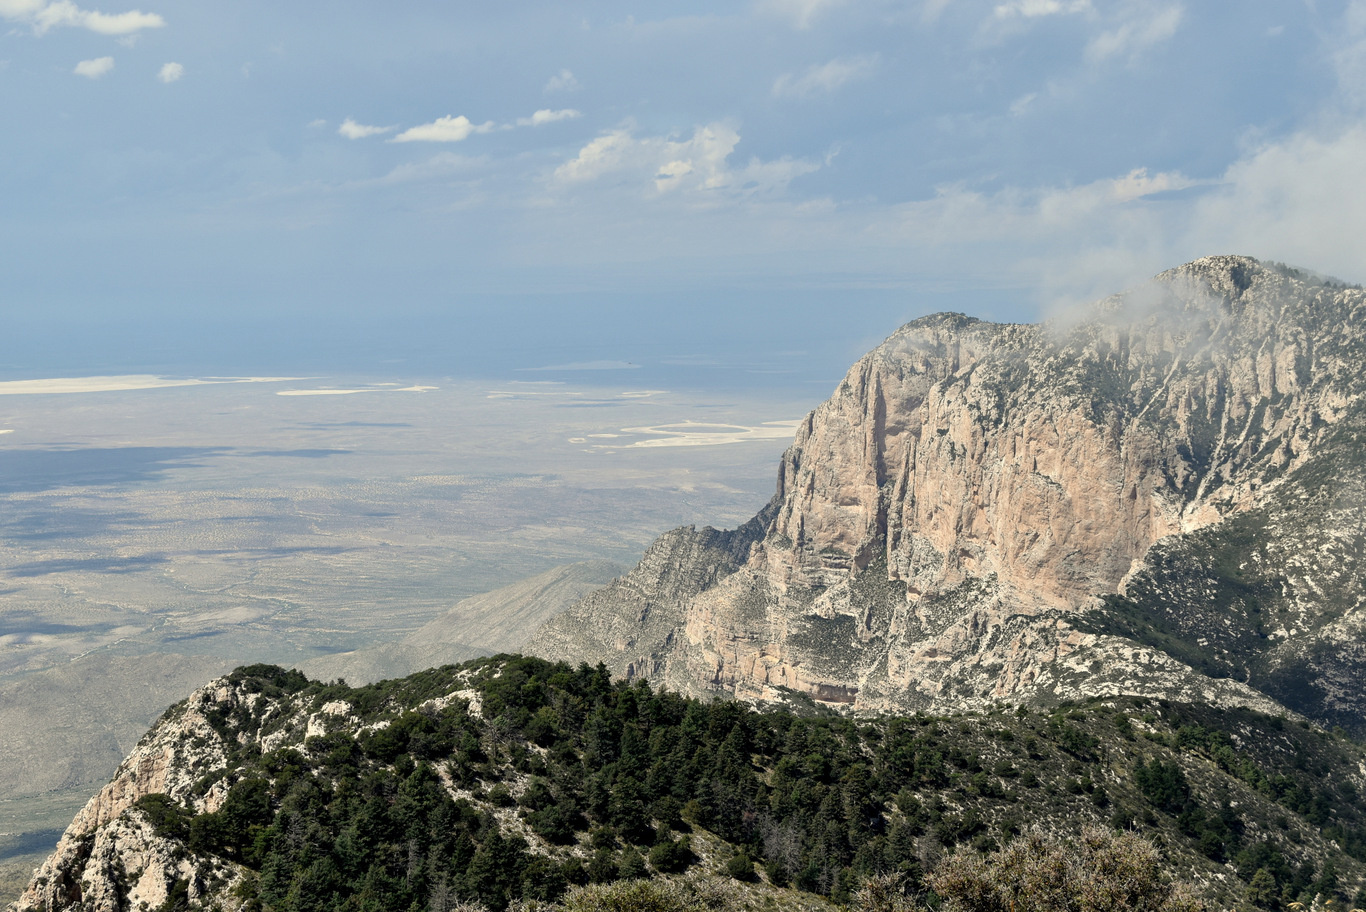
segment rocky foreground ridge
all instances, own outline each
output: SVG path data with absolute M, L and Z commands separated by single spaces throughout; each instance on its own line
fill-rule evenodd
M 799 695 L 854 711 L 969 710 L 997 701 L 1046 704 L 1090 695 L 1137 694 L 1299 713 L 1360 730 L 1366 722 L 1366 635 L 1361 559 L 1366 550 L 1366 377 L 1366 292 L 1244 257 L 1209 257 L 1164 273 L 1143 287 L 1041 325 L 994 324 L 950 313 L 908 323 L 852 367 L 832 397 L 809 416 L 781 461 L 776 497 L 753 521 L 735 532 L 681 528 L 658 539 L 635 570 L 541 627 L 527 648 L 534 655 L 607 663 L 615 674 L 649 678 L 686 693 L 767 701 Z
M 759 712 L 737 701 L 699 701 L 610 678 L 604 669 L 501 655 L 356 688 L 267 665 L 238 669 L 168 710 L 71 826 L 10 912 L 297 912 L 516 909 L 561 912 L 633 908 L 733 912 L 779 908 L 815 912 L 846 908 L 861 885 L 890 876 L 914 896 L 955 896 L 936 875 L 951 858 L 970 868 L 1018 836 L 1076 841 L 1097 830 L 1127 830 L 1159 847 L 1153 877 L 1189 884 L 1209 908 L 1349 908 L 1366 900 L 1366 751 L 1340 734 L 1254 712 L 1131 697 L 1098 699 L 1039 712 L 1022 709 L 952 717 L 874 717 L 856 722 L 834 713 Z M 586 884 L 684 879 L 727 901 L 688 905 L 599 903 Z M 1106 910 L 1192 907 L 1127 903 L 1121 898 L 1088 908 Z M 863 912 L 913 906 L 854 903 Z

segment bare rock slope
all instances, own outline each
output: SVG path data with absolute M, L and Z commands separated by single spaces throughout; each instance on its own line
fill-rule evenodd
M 616 674 L 649 676 L 688 693 L 770 700 L 797 694 L 855 710 L 970 709 L 989 701 L 1043 702 L 1094 694 L 1133 693 L 1298 712 L 1358 727 L 1366 717 L 1366 627 L 1360 563 L 1366 544 L 1363 456 L 1366 292 L 1244 257 L 1209 257 L 1170 271 L 1135 291 L 1098 302 L 1083 315 L 1039 325 L 1002 325 L 944 313 L 909 323 L 853 366 L 832 397 L 809 416 L 780 464 L 776 497 L 748 526 L 734 532 L 680 529 L 661 537 L 631 574 L 544 625 L 528 646 L 535 655 L 606 662 Z
M 320 680 L 342 678 L 354 684 L 405 676 L 419 670 L 493 654 L 518 651 L 531 633 L 547 620 L 568 608 L 576 601 L 623 573 L 626 569 L 610 561 L 594 560 L 560 566 L 504 587 L 463 599 L 454 607 L 400 641 L 308 660 L 298 666 L 307 674 Z
M 79 812 L 12 910 L 78 908 L 94 912 L 120 912 L 125 909 L 173 907 L 172 893 L 183 893 L 182 900 L 200 902 L 211 894 L 229 895 L 230 888 L 242 878 L 242 869 L 223 860 L 190 855 L 179 844 L 158 834 L 154 821 L 136 804 L 148 795 L 165 795 L 202 813 L 219 809 L 226 795 L 229 783 L 220 779 L 204 790 L 195 786 L 204 773 L 223 768 L 233 746 L 212 724 L 228 708 L 242 703 L 253 705 L 263 698 L 223 679 L 172 708 L 121 763 L 112 780 Z

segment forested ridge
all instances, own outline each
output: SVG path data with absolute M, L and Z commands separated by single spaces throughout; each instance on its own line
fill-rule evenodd
M 1272 910 L 1320 898 L 1363 905 L 1366 803 L 1358 788 L 1366 750 L 1343 735 L 1280 718 L 1133 698 L 1099 700 L 1042 711 L 1006 709 L 964 716 L 855 719 L 823 712 L 761 711 L 740 702 L 703 702 L 610 678 L 605 669 L 502 656 L 356 688 L 269 666 L 239 668 L 226 681 L 260 697 L 209 719 L 233 750 L 227 765 L 196 782 L 196 795 L 230 786 L 219 810 L 200 814 L 162 794 L 144 796 L 138 804 L 160 834 L 182 841 L 187 852 L 230 860 L 251 872 L 234 887 L 236 900 L 266 911 L 446 909 L 467 900 L 498 911 L 519 900 L 557 901 L 576 885 L 703 871 L 848 902 L 870 878 L 897 874 L 910 893 L 935 901 L 927 876 L 946 855 L 990 853 L 1024 834 L 1077 837 L 1087 825 L 1140 834 L 1157 846 L 1169 876 L 1190 881 L 1212 901 Z

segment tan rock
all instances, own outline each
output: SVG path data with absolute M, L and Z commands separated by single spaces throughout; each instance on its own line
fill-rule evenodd
M 1245 258 L 1215 256 L 1164 274 L 1147 287 L 1100 302 L 1084 315 L 1043 325 L 1000 325 L 948 313 L 911 322 L 853 366 L 832 396 L 806 419 L 780 465 L 777 494 L 737 552 L 711 566 L 696 541 L 728 534 L 681 529 L 660 539 L 625 584 L 599 592 L 537 632 L 528 650 L 546 657 L 605 662 L 618 674 L 649 676 L 690 694 L 729 693 L 753 700 L 777 699 L 787 690 L 858 710 L 971 708 L 986 700 L 1043 701 L 1114 692 L 1185 693 L 1276 710 L 1277 701 L 1233 679 L 1205 680 L 1177 659 L 1115 636 L 1080 632 L 1074 620 L 1144 569 L 1154 544 L 1213 527 L 1267 502 L 1284 478 L 1314 458 L 1338 421 L 1361 406 L 1364 293 L 1309 284 Z

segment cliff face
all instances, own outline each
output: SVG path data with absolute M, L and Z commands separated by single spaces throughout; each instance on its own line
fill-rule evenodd
M 1274 708 L 1276 699 L 1321 716 L 1328 701 L 1361 709 L 1360 687 L 1337 657 L 1314 680 L 1333 678 L 1328 694 L 1317 683 L 1276 686 L 1283 664 L 1356 638 L 1361 616 L 1360 577 L 1303 574 L 1300 592 L 1326 586 L 1334 594 L 1265 608 L 1295 613 L 1238 640 L 1236 665 L 1196 671 L 1190 655 L 1150 635 L 1159 609 L 1124 596 L 1131 586 L 1151 578 L 1154 556 L 1255 512 L 1280 512 L 1361 475 L 1360 451 L 1340 438 L 1363 408 L 1359 366 L 1366 355 L 1366 295 L 1237 257 L 1217 257 L 1172 270 L 1135 292 L 1098 302 L 1087 314 L 1042 325 L 995 325 L 956 315 L 933 315 L 905 326 L 854 366 L 831 398 L 810 415 L 781 463 L 775 501 L 754 521 L 764 527 L 734 571 L 718 562 L 713 575 L 632 620 L 642 602 L 629 587 L 608 590 L 546 626 L 530 649 L 593 661 L 609 655 L 616 673 L 652 675 L 690 693 L 726 692 L 750 699 L 776 699 L 789 690 L 858 709 L 971 708 L 985 700 L 1048 701 L 1086 694 L 1136 692 Z M 632 577 L 636 588 L 693 560 L 662 555 L 696 534 L 683 530 L 662 538 Z M 1202 625 L 1239 626 L 1204 610 L 1200 625 L 1181 623 L 1182 604 L 1173 603 L 1158 627 L 1198 651 Z M 1359 504 L 1338 499 L 1328 538 L 1348 550 L 1364 528 Z M 1195 564 L 1180 579 L 1191 593 L 1212 588 Z M 1284 515 L 1281 551 L 1294 556 L 1299 529 Z M 1117 611 L 1134 621 L 1126 627 L 1111 621 Z M 1322 461 L 1336 447 L 1331 475 Z
M 146 795 L 164 794 L 200 812 L 213 812 L 222 805 L 228 786 L 222 778 L 202 791 L 195 786 L 202 775 L 225 768 L 228 747 L 210 719 L 239 705 L 253 705 L 262 695 L 245 693 L 223 681 L 197 692 L 154 727 L 118 768 L 112 780 L 76 815 L 53 853 L 36 872 L 26 892 L 10 908 L 11 912 L 79 907 L 90 912 L 121 912 L 126 909 L 158 908 L 179 889 L 192 902 L 220 892 L 224 910 L 234 909 L 228 890 L 241 878 L 241 870 L 221 859 L 186 854 L 182 844 L 159 835 L 146 814 L 134 805 Z

